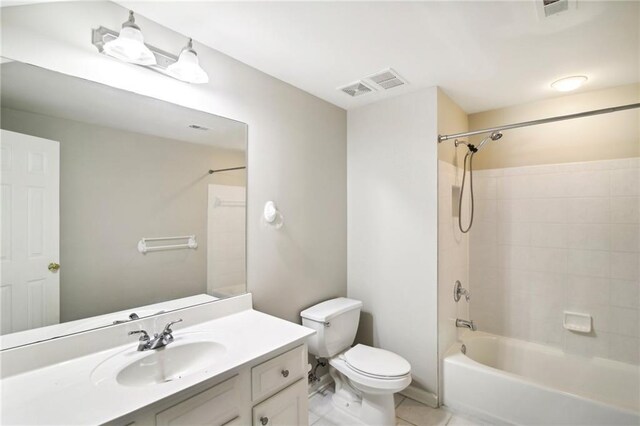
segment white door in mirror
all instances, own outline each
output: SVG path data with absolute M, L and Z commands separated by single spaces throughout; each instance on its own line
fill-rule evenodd
M 59 231 L 59 142 L 13 132 L 0 130 L 0 168 L 2 184 L 0 221 L 2 237 L 0 249 L 1 267 L 0 290 L 1 333 L 5 334 L 58 323 L 59 319 Z

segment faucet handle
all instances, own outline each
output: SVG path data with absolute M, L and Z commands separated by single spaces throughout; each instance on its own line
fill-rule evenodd
M 145 330 L 135 330 L 129 332 L 128 335 L 141 334 L 143 335 L 141 336 L 140 336 L 139 340 L 143 341 L 147 341 L 151 339 L 150 338 L 148 334 Z
M 171 328 L 174 324 L 184 321 L 181 319 L 177 319 L 179 320 L 172 321 L 168 323 L 165 327 L 163 331 L 163 334 L 172 334 L 172 332 L 173 332 Z

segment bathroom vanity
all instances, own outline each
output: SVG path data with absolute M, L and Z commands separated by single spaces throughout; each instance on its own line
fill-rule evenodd
M 2 367 L 2 411 L 0 423 L 13 425 L 78 424 L 153 425 L 183 424 L 248 425 L 307 424 L 307 339 L 314 331 L 252 309 L 251 295 L 247 294 L 212 303 L 188 308 L 161 315 L 7 350 L 0 352 Z M 128 335 L 133 331 L 146 330 L 151 334 L 162 330 L 165 324 L 180 317 L 183 321 L 173 326 L 174 341 L 159 350 L 138 351 L 137 335 Z

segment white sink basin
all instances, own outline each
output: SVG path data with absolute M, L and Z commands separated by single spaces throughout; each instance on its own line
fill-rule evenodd
M 158 385 L 170 382 L 198 373 L 206 373 L 207 369 L 215 365 L 218 360 L 225 354 L 226 348 L 219 343 L 202 339 L 206 333 L 193 333 L 192 336 L 179 338 L 164 348 L 156 350 L 137 351 L 135 346 L 111 357 L 96 367 L 92 374 L 92 381 L 97 384 L 114 380 L 119 384 L 124 386 L 139 387 Z

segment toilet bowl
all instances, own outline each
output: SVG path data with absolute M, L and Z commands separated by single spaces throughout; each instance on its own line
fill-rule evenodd
M 350 416 L 355 424 L 388 426 L 395 425 L 395 409 L 393 394 L 406 388 L 411 382 L 411 367 L 408 361 L 393 352 L 360 344 L 350 347 L 355 338 L 362 303 L 353 299 L 337 298 L 316 305 L 302 312 L 303 325 L 315 329 L 317 333 L 308 339 L 309 352 L 319 358 L 328 358 L 330 367 L 330 374 L 335 383 L 335 391 L 332 401 L 335 407 Z

